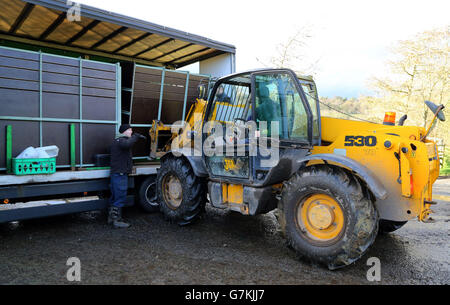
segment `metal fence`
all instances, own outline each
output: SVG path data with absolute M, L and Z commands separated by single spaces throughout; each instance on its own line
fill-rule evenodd
M 12 126 L 13 138 L 13 157 L 29 146 L 36 146 L 56 145 L 60 148 L 61 154 L 58 158 L 58 168 L 70 167 L 69 139 L 70 135 L 69 129 L 62 129 L 75 123 L 77 140 L 76 167 L 93 166 L 92 157 L 98 149 L 100 154 L 105 150 L 105 146 L 98 142 L 98 137 L 113 138 L 120 123 L 121 94 L 119 94 L 121 85 L 121 69 L 119 64 L 110 64 L 82 59 L 15 49 L 0 46 L 0 126 L 4 131 L 6 126 Z M 1 155 L 0 160 L 0 170 L 5 170 L 5 156 Z M 1 143 L 6 143 L 2 132 L 0 138 Z

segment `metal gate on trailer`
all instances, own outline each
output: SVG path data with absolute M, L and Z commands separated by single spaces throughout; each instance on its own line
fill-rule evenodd
M 134 130 L 142 134 L 148 135 L 149 130 L 152 126 L 152 120 L 159 120 L 167 126 L 171 126 L 178 121 L 184 121 L 190 108 L 194 103 L 198 94 L 197 89 L 199 84 L 202 83 L 209 85 L 212 80 L 210 75 L 197 74 L 186 71 L 169 70 L 164 68 L 135 65 L 132 72 L 132 88 L 122 88 L 122 122 L 126 122 L 130 123 Z M 145 141 L 141 141 L 136 144 L 134 148 L 134 153 L 135 159 L 139 159 L 146 158 L 150 153 L 150 140 Z
M 30 146 L 36 147 L 52 145 L 57 145 L 60 151 L 57 160 L 57 168 L 66 168 L 71 166 L 82 167 L 93 166 L 94 155 L 106 153 L 120 123 L 120 99 L 121 71 L 119 64 L 112 64 L 29 51 L 0 47 L 0 131 L 0 143 L 6 143 L 6 126 L 12 126 L 12 158 Z M 75 160 L 71 160 L 70 141 L 70 127 L 74 123 L 76 149 L 74 153 Z M 0 157 L 0 170 L 5 170 L 7 166 L 5 154 L 1 152 Z

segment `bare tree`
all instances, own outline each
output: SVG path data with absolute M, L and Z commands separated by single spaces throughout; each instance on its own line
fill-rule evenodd
M 417 34 L 413 39 L 399 41 L 390 51 L 395 58 L 387 63 L 391 73 L 386 77 L 373 77 L 370 84 L 380 95 L 380 101 L 389 109 L 408 114 L 408 123 L 426 127 L 432 118 L 432 114 L 424 103 L 425 99 L 448 107 L 450 95 L 449 78 L 450 72 L 449 57 L 450 27 L 441 28 Z M 435 128 L 434 135 L 445 139 L 449 144 L 449 125 L 447 121 Z M 448 113 L 448 109 L 444 110 Z
M 310 26 L 306 26 L 299 29 L 284 42 L 279 43 L 276 47 L 275 54 L 271 56 L 268 60 L 261 60 L 257 58 L 258 61 L 266 67 L 281 68 L 290 68 L 300 75 L 312 75 L 316 74 L 319 60 L 318 58 L 314 59 L 307 55 L 308 51 L 308 44 L 312 37 L 312 31 Z

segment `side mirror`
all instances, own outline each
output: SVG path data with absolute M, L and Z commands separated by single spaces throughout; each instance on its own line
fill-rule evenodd
M 445 116 L 443 112 L 442 111 L 444 108 L 444 106 L 442 105 L 437 106 L 437 105 L 429 101 L 425 101 L 425 103 L 432 112 L 436 115 L 437 112 L 437 116 L 440 121 L 445 121 Z
M 408 117 L 406 114 L 404 115 L 400 118 L 400 119 L 398 123 L 398 126 L 403 126 L 404 124 L 404 123 Z

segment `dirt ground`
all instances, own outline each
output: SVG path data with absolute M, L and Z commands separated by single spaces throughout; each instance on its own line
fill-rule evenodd
M 114 230 L 107 226 L 103 215 L 96 212 L 22 222 L 14 226 L 0 225 L 0 284 L 73 284 L 66 279 L 66 273 L 69 268 L 66 264 L 69 257 L 79 257 L 81 264 L 81 284 L 371 284 L 366 277 L 369 267 L 366 263 L 369 257 L 379 257 L 381 264 L 381 281 L 374 283 L 389 284 L 450 284 L 450 179 L 437 181 L 434 190 L 439 199 L 430 223 L 409 222 L 401 229 L 391 234 L 378 236 L 375 243 L 365 256 L 354 264 L 343 269 L 332 271 L 301 260 L 285 243 L 273 213 L 252 217 L 210 208 L 200 221 L 188 227 L 181 227 L 166 222 L 160 214 L 146 214 L 136 207 L 127 209 L 124 216 L 133 226 L 126 230 Z

